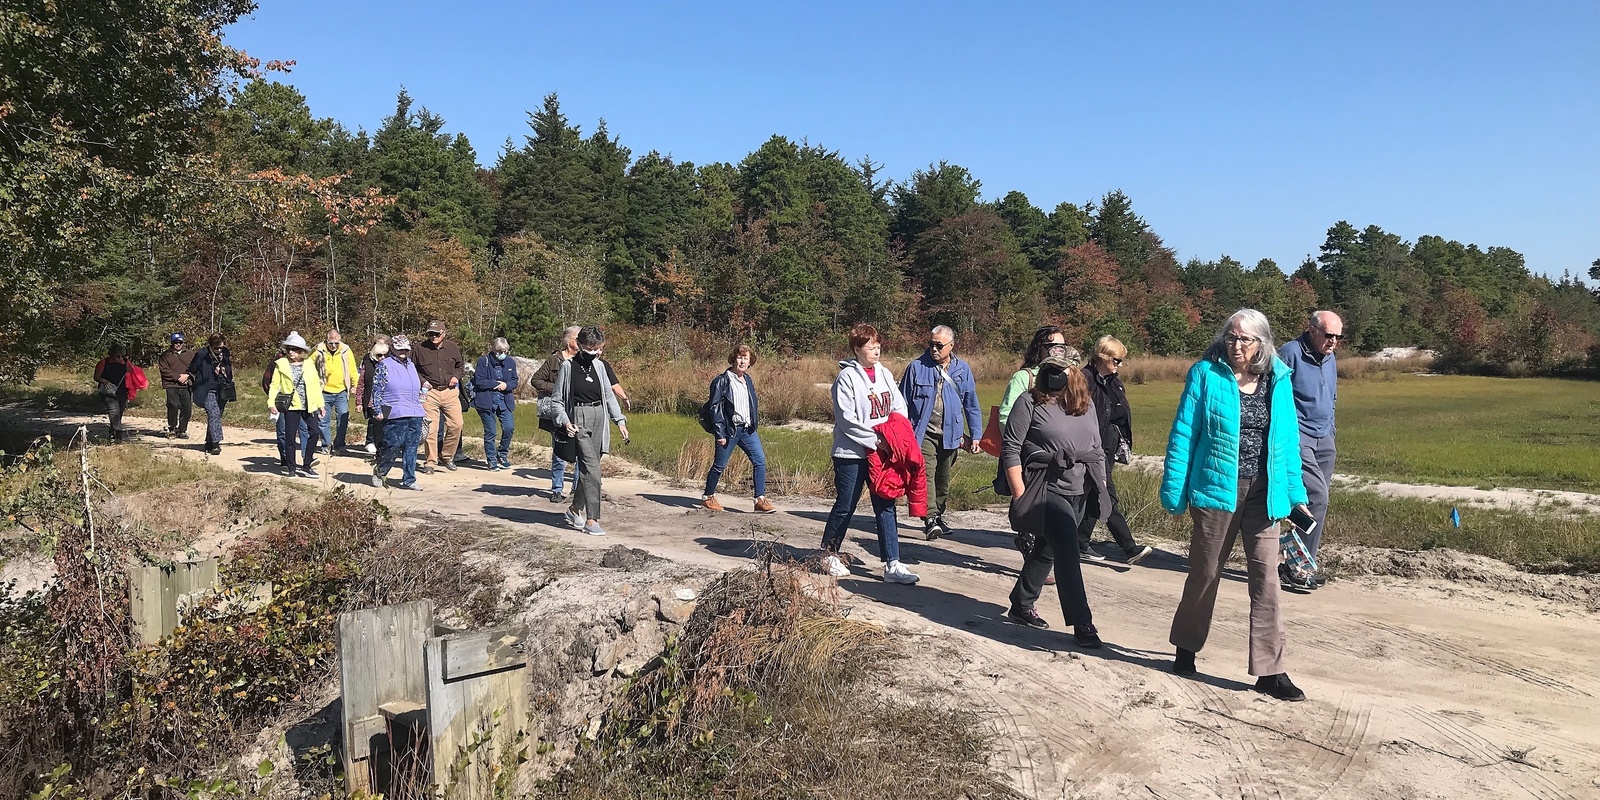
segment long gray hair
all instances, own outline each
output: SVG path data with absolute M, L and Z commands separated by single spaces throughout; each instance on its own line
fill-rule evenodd
M 1208 360 L 1214 359 L 1228 365 L 1228 348 L 1224 340 L 1236 321 L 1245 334 L 1255 338 L 1259 345 L 1256 355 L 1247 366 L 1248 372 L 1259 375 L 1270 373 L 1276 348 L 1269 321 L 1263 313 L 1255 309 L 1245 308 L 1234 312 L 1219 328 L 1203 357 Z

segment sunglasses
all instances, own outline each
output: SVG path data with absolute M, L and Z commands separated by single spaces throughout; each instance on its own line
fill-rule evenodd
M 1057 350 L 1063 350 L 1068 346 L 1064 343 L 1050 343 L 1047 348 L 1052 351 Z
M 941 343 L 934 341 L 929 341 L 928 344 L 929 349 L 937 352 L 951 346 L 954 343 Z
M 1124 363 L 1124 359 L 1120 358 L 1112 358 L 1111 361 L 1115 366 L 1120 366 Z
M 1318 332 L 1322 337 L 1336 341 L 1344 340 L 1345 335 L 1341 334 L 1334 334 L 1319 330 Z

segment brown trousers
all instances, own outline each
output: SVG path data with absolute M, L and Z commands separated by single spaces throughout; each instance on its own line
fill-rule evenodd
M 1237 538 L 1242 534 L 1246 556 L 1250 607 L 1249 673 L 1257 677 L 1285 672 L 1284 662 L 1285 630 L 1279 610 L 1280 591 L 1277 576 L 1280 551 L 1278 528 L 1266 515 L 1266 478 L 1240 479 L 1235 512 L 1190 508 L 1193 525 L 1188 559 L 1189 569 L 1181 601 L 1173 620 L 1169 640 L 1174 646 L 1199 653 L 1207 641 L 1222 571 Z
M 426 463 L 431 466 L 439 466 L 442 462 L 452 460 L 460 444 L 463 421 L 459 390 L 455 389 L 438 390 L 429 388 L 423 399 L 424 417 L 426 421 L 424 436 L 425 441 Z M 438 424 L 442 424 L 445 435 L 442 454 L 438 442 Z

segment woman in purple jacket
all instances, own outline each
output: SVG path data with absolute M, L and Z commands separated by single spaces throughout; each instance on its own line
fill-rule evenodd
M 380 372 L 372 379 L 377 395 L 374 404 L 374 418 L 383 421 L 384 445 L 375 465 L 371 484 L 377 488 L 384 488 L 387 474 L 397 458 L 401 459 L 403 472 L 399 489 L 415 490 L 417 452 L 421 439 L 423 416 L 422 398 L 425 390 L 420 376 L 411 358 L 412 346 L 407 335 L 396 335 L 391 339 L 389 356 L 373 367 Z

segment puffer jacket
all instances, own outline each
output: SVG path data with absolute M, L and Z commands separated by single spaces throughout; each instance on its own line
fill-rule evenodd
M 926 467 L 920 445 L 908 418 L 900 412 L 891 412 L 886 421 L 872 428 L 887 443 L 888 455 L 875 448 L 868 453 L 868 483 L 870 491 L 879 498 L 891 500 L 907 495 L 910 515 L 916 517 L 926 517 L 928 513 Z
M 1189 370 L 1170 434 L 1160 494 L 1161 505 L 1170 514 L 1181 514 L 1190 506 L 1231 512 L 1236 510 L 1240 439 L 1240 405 L 1238 384 L 1228 366 L 1217 359 L 1202 359 Z M 1272 519 L 1285 519 L 1294 505 L 1307 503 L 1307 494 L 1302 479 L 1299 446 L 1299 427 L 1294 402 L 1290 367 L 1274 355 L 1270 380 L 1270 419 L 1267 440 L 1267 514 Z

